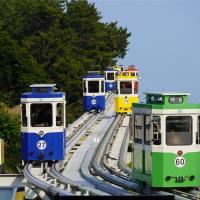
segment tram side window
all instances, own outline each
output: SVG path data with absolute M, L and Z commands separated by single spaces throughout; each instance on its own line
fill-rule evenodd
M 197 124 L 198 122 L 197 128 L 198 126 L 198 130 L 196 134 L 196 144 L 200 144 L 200 116 L 198 116 L 198 121 Z
M 26 109 L 26 105 L 24 104 L 22 104 L 22 125 L 23 127 L 27 127 L 27 122 Z
M 31 126 L 34 127 L 51 127 L 52 125 L 52 104 L 31 104 Z
M 151 138 L 151 117 L 148 115 L 147 114 L 144 118 L 145 125 L 144 130 L 144 140 L 145 144 L 150 144 Z
M 88 81 L 88 92 L 91 93 L 99 93 L 99 81 Z
M 104 81 L 101 81 L 101 92 L 104 92 Z
M 114 80 L 114 73 L 107 73 L 107 80 Z
M 134 117 L 134 139 L 135 143 L 142 143 L 142 115 L 140 115 L 136 114 Z
M 161 143 L 161 121 L 160 116 L 153 116 L 153 144 L 156 145 L 160 145 Z
M 57 105 L 57 109 L 56 122 L 56 126 L 62 126 L 63 125 L 64 115 L 64 110 L 63 109 L 64 107 L 62 103 L 58 103 Z
M 134 84 L 134 94 L 138 94 L 138 81 L 135 81 Z
M 86 92 L 86 81 L 83 81 L 83 90 L 85 94 Z
M 120 84 L 120 94 L 132 94 L 132 82 L 130 81 L 121 81 Z
M 167 145 L 171 146 L 176 145 L 191 145 L 192 143 L 192 117 L 190 116 L 168 116 L 166 119 L 166 139 Z

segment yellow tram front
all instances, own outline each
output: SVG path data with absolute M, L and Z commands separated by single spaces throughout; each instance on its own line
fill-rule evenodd
M 129 67 L 127 70 L 123 71 L 118 71 L 115 78 L 117 84 L 115 100 L 115 112 L 118 113 L 131 113 L 132 111 L 132 103 L 137 103 L 139 102 L 138 89 L 138 69 L 134 67 Z

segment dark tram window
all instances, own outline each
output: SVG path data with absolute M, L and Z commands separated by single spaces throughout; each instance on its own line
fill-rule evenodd
M 132 82 L 130 81 L 121 81 L 120 84 L 120 94 L 132 94 Z
M 27 127 L 27 122 L 26 109 L 26 105 L 24 104 L 22 104 L 22 125 L 23 127 Z
M 52 126 L 52 104 L 31 104 L 31 126 L 34 127 L 48 127 Z
M 142 143 L 142 115 L 136 114 L 134 116 L 134 139 L 135 143 Z
M 83 90 L 85 94 L 86 92 L 86 81 L 83 81 Z
M 107 73 L 107 80 L 114 80 L 114 73 Z
M 191 145 L 192 143 L 192 117 L 188 116 L 168 116 L 166 119 L 166 139 L 167 145 L 173 146 L 174 145 Z
M 57 106 L 56 122 L 56 126 L 62 126 L 63 125 L 64 115 L 64 105 L 62 103 L 58 103 Z
M 91 93 L 99 93 L 99 81 L 88 81 L 88 92 Z
M 49 89 L 46 87 L 39 87 L 41 88 L 36 88 L 36 92 L 41 93 L 47 93 Z
M 135 81 L 134 84 L 134 94 L 138 94 L 138 81 Z
M 196 135 L 196 144 L 200 144 L 200 116 L 198 116 L 198 126 L 197 124 L 198 129 Z
M 144 140 L 145 144 L 150 144 L 151 138 L 151 117 L 149 115 L 145 115 L 147 116 L 144 116 Z
M 161 121 L 160 116 L 153 116 L 153 144 L 156 145 L 160 145 L 161 143 Z
M 101 81 L 101 91 L 103 94 L 104 90 L 104 81 Z

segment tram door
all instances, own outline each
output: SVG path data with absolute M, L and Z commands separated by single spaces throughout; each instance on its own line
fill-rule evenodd
M 141 114 L 134 114 L 133 122 L 134 132 L 134 144 L 133 153 L 133 157 L 134 163 L 133 161 L 134 171 L 138 173 L 143 173 L 143 115 Z
M 144 165 L 144 172 L 145 174 L 150 175 L 152 171 L 152 150 L 155 149 L 153 150 L 157 149 L 158 145 L 162 144 L 161 143 L 161 121 L 160 116 L 154 116 L 146 114 L 144 114 L 144 153 L 143 157 Z
M 151 143 L 152 139 L 152 124 L 151 115 L 145 114 L 144 113 L 144 118 L 143 122 L 144 127 L 143 131 L 144 135 L 144 151 L 143 155 L 144 169 L 144 174 L 149 175 L 151 174 L 152 164 L 152 156 L 151 158 L 152 152 L 152 147 Z

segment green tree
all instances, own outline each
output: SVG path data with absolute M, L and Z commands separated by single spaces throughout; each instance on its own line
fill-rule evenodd
M 28 88 L 30 84 L 34 83 L 38 83 L 46 79 L 44 73 L 46 73 L 42 70 L 42 66 L 37 63 L 33 57 L 29 54 L 25 48 L 20 46 L 16 41 L 11 38 L 7 32 L 0 31 L 0 36 L 0 100 L 4 101 L 10 105 L 13 105 L 19 102 L 20 95 L 24 90 Z
M 12 111 L 7 107 L 3 104 L 0 104 L 0 138 L 3 139 L 4 139 L 5 143 L 5 168 L 7 172 L 12 173 L 17 171 L 16 168 L 17 164 L 19 167 L 20 163 L 20 127 L 21 129 L 19 113 L 17 110 L 17 112 L 13 110 Z

